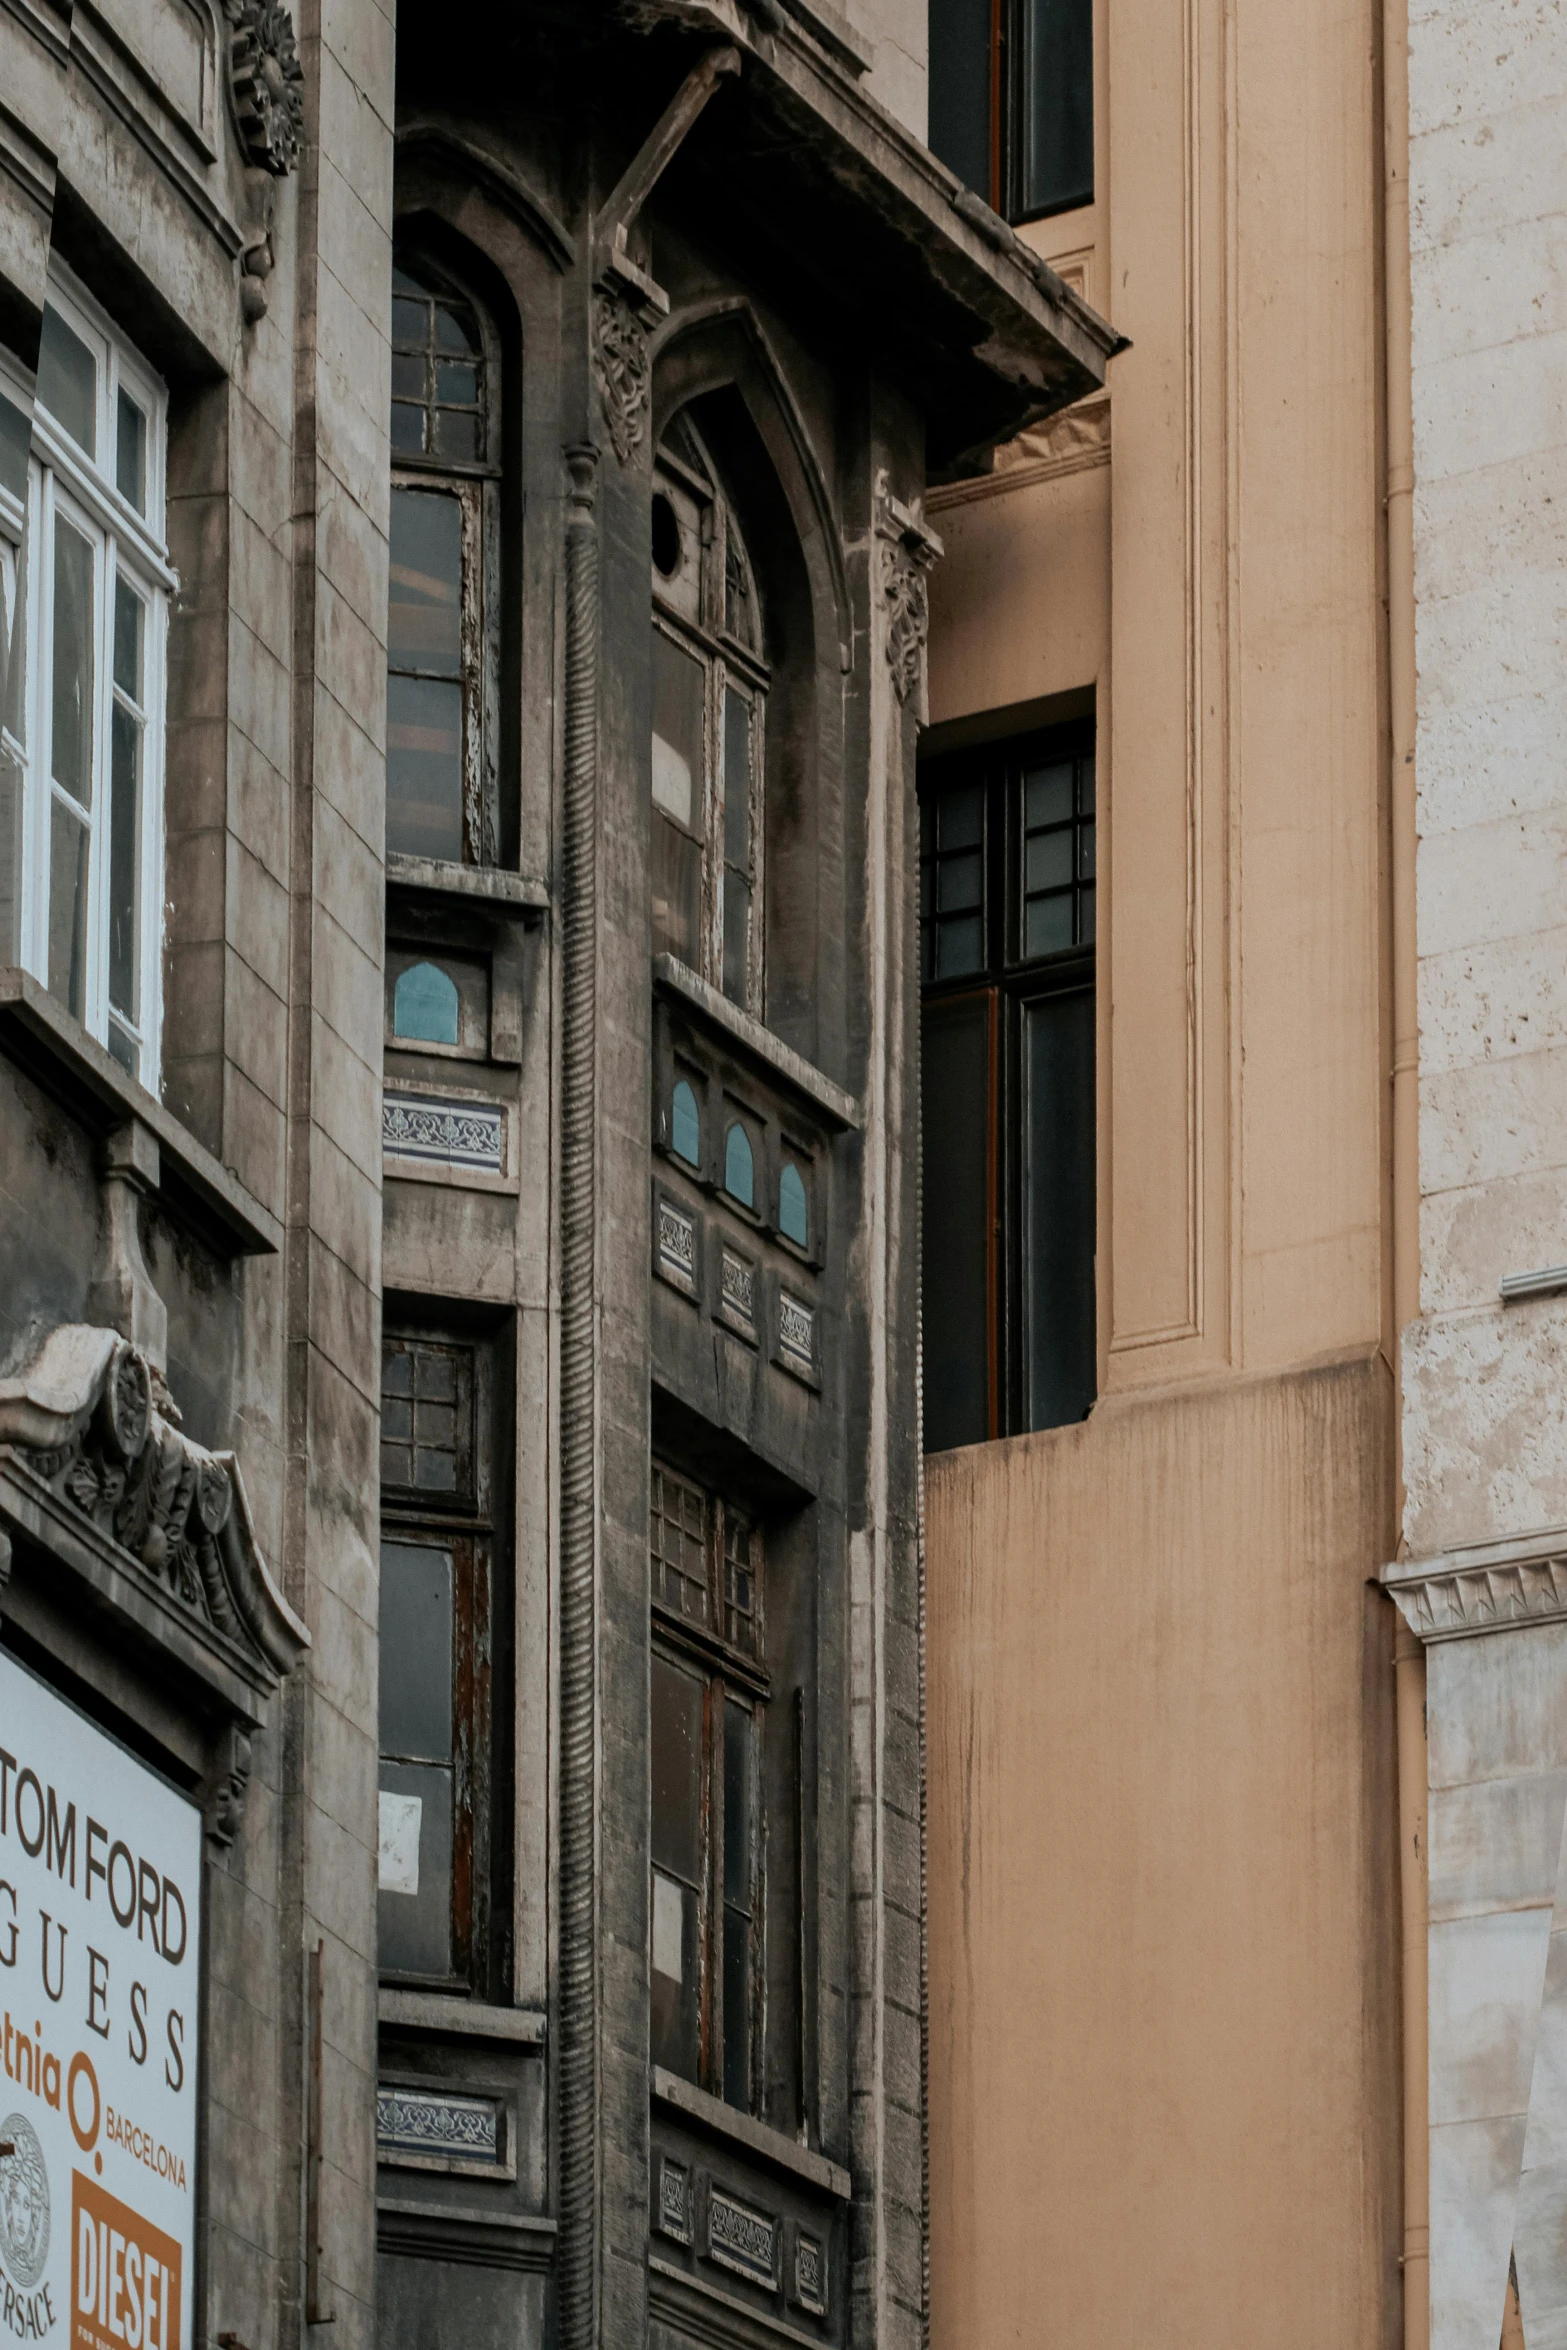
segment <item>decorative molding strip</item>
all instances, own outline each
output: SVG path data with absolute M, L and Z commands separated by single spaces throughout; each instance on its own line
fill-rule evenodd
M 876 523 L 882 545 L 882 591 L 887 627 L 885 647 L 897 699 L 901 706 L 914 697 L 917 716 L 925 720 L 925 660 L 929 621 L 928 575 L 945 551 L 941 539 L 925 522 L 921 513 L 894 497 L 885 468 L 879 470 L 876 487 Z
M 716 2263 L 767 2289 L 774 2289 L 777 2282 L 778 2223 L 773 2217 L 755 2210 L 714 2185 L 708 2197 L 708 2256 Z
M 697 1241 L 695 1217 L 660 1190 L 657 1197 L 657 1243 L 656 1270 L 662 1278 L 692 1299 L 698 1296 Z
M 824 2319 L 828 2313 L 828 2267 L 827 2248 L 821 2240 L 796 2226 L 793 2230 L 793 2253 L 789 2299 L 812 2316 Z
M 377 2085 L 376 2128 L 378 2158 L 393 2154 L 450 2159 L 497 2168 L 503 2161 L 501 2110 L 496 2100 L 433 2092 L 384 2083 Z
M 383 1151 L 387 1156 L 496 1176 L 505 1174 L 505 1108 L 468 1099 L 387 1090 L 383 1098 Z
M 1493 1543 L 1469 1546 L 1424 1559 L 1394 1562 L 1383 1568 L 1380 1580 L 1411 1630 L 1427 1644 L 1567 1619 L 1567 1528 L 1555 1527 Z
M 1499 1283 L 1499 1296 L 1504 1303 L 1514 1302 L 1558 1294 L 1567 1289 L 1567 1265 L 1503 1275 Z
M 785 1290 L 779 1290 L 778 1341 L 781 1358 L 792 1367 L 798 1367 L 812 1373 L 815 1368 L 814 1335 L 814 1309 Z
M 725 1246 L 722 1253 L 720 1276 L 720 1306 L 723 1317 L 747 1336 L 755 1337 L 755 1301 L 756 1267 L 750 1262 Z
M 930 489 L 926 508 L 933 514 L 1110 463 L 1111 452 L 1111 404 L 1108 395 L 1097 394 L 1038 426 L 1029 428 L 997 448 L 991 473 Z
M 666 2154 L 659 2154 L 659 2186 L 656 2225 L 659 2232 L 688 2247 L 693 2242 L 692 2179 L 689 2167 L 673 2160 Z

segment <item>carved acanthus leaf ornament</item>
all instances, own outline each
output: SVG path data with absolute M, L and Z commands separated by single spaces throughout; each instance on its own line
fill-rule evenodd
M 304 132 L 303 75 L 291 12 L 275 0 L 231 0 L 230 51 L 230 91 L 236 125 L 249 162 L 279 177 L 295 169 Z
M 646 331 L 633 303 L 618 291 L 601 285 L 594 292 L 593 364 L 603 412 L 618 460 L 624 465 L 644 440 L 648 422 L 651 369 Z
M 167 1389 L 141 1352 L 113 1331 L 74 1323 L 53 1330 L 20 1374 L 0 1381 L 0 1441 L 61 1501 L 122 1551 L 184 1612 L 234 1645 L 269 1682 L 293 1668 L 310 1636 L 273 1581 L 257 1547 L 238 1466 L 232 1454 L 210 1452 L 183 1433 Z

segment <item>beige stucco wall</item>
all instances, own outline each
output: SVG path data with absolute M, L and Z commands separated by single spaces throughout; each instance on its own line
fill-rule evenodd
M 1081 2342 L 1099 2350 L 1317 2350 L 1391 2342 L 1397 2309 L 1396 1924 L 1389 1610 L 1364 1581 L 1386 1520 L 1390 1399 L 1385 1368 L 1365 1358 L 1295 1377 L 1229 1381 L 1105 1404 L 1084 1427 L 946 1455 L 928 1464 L 931 1899 L 930 1904 L 933 2343 L 941 2350 Z
M 1191 0 L 1163 11 L 1099 0 L 1097 202 L 1025 232 L 1133 341 L 1112 367 L 1107 433 L 1084 411 L 1004 456 L 995 482 L 934 492 L 930 517 L 949 549 L 932 586 L 931 718 L 947 737 L 1090 687 L 1100 721 L 1099 1296 L 1102 1401 L 1084 1426 L 929 1463 L 933 2340 L 939 2350 L 1084 2340 L 1099 2350 L 1391 2344 L 1400 2325 L 1397 1944 L 1390 1609 L 1366 1588 L 1394 1538 L 1386 1239 L 1382 630 L 1380 554 L 1377 91 L 1370 20 L 1319 1 Z

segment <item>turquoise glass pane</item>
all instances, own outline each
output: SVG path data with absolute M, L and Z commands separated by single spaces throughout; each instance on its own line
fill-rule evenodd
M 779 1187 L 779 1229 L 782 1235 L 803 1249 L 808 1245 L 808 1210 L 806 1189 L 798 1167 L 792 1162 L 786 1162 L 782 1170 Z
M 734 1199 L 749 1208 L 754 1205 L 754 1163 L 751 1143 L 743 1127 L 736 1122 L 730 1126 L 726 1139 L 724 1188 Z
M 394 1032 L 399 1038 L 435 1042 L 455 1046 L 458 1042 L 459 999 L 457 986 L 449 974 L 430 962 L 421 962 L 402 972 L 395 985 L 393 1022 Z
M 700 1162 L 700 1125 L 694 1092 L 689 1083 L 682 1079 L 677 1082 L 673 1090 L 671 1110 L 671 1147 L 674 1155 L 696 1167 Z

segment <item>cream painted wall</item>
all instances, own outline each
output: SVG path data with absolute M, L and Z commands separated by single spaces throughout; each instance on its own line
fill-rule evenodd
M 1385 1365 L 1365 1357 L 1302 1375 L 1217 1381 L 1107 1401 L 1083 1427 L 943 1455 L 928 1463 L 932 2277 L 934 2349 L 1337 2350 L 1393 2344 L 1398 2320 L 1397 1883 L 1390 1610 L 1364 1583 L 1387 1529 L 1392 1405 Z
M 1466 3 L 1412 10 L 1410 64 L 1419 826 L 1421 1321 L 1404 1336 L 1406 1537 L 1416 1553 L 1567 1520 L 1567 1391 L 1561 1372 L 1567 1299 L 1500 1306 L 1499 1277 L 1567 1260 L 1567 538 L 1567 17 L 1559 8 Z
M 1325 0 L 1185 0 L 1166 8 L 1097 0 L 1097 201 L 1025 232 L 1133 341 L 1111 368 L 1107 452 L 1079 413 L 1004 455 L 995 481 L 930 495 L 948 554 L 932 585 L 931 718 L 938 723 L 1092 685 L 1100 714 L 1100 1404 L 1082 1427 L 943 1456 L 928 1463 L 933 2343 L 938 2350 L 1091 2342 L 1096 2350 L 1388 2349 L 1400 2326 L 1396 1849 L 1390 1609 L 1365 1588 L 1394 1541 L 1386 1257 L 1378 105 L 1372 15 Z

